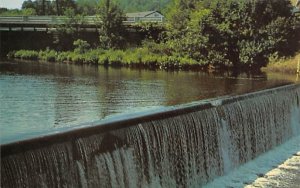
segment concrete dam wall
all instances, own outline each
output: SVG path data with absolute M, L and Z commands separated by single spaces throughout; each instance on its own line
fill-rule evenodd
M 255 158 L 261 154 L 285 142 L 290 138 L 299 134 L 300 126 L 300 85 L 290 85 L 238 96 L 226 97 L 203 101 L 172 107 L 168 107 L 157 111 L 88 125 L 72 130 L 8 144 L 1 145 L 1 187 L 131 187 L 200 187 L 217 177 L 224 175 L 239 166 Z

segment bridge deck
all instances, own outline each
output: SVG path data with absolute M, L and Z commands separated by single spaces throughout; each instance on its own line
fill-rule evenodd
M 65 24 L 69 19 L 68 17 L 62 16 L 0 16 L 0 24 L 12 24 L 10 25 L 18 24 L 27 25 L 38 24 L 45 25 L 43 24 L 50 25 Z M 159 22 L 159 23 L 163 22 L 163 17 L 126 17 L 126 18 L 123 23 L 126 24 L 131 24 L 143 22 Z M 100 19 L 96 16 L 86 16 L 82 18 L 84 19 L 79 19 L 76 24 L 89 25 L 95 25 L 98 23 L 100 23 Z

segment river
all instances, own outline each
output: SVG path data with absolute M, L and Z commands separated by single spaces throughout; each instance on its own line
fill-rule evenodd
M 166 106 L 171 106 L 219 96 L 240 94 L 260 90 L 290 83 L 294 76 L 289 79 L 286 77 L 262 74 L 253 75 L 249 74 L 241 74 L 237 76 L 227 72 L 221 74 L 201 72 L 183 71 L 141 70 L 137 69 L 105 67 L 101 66 L 61 64 L 54 63 L 21 62 L 9 61 L 1 61 L 0 66 L 0 136 L 1 144 L 31 138 L 43 134 L 60 131 L 62 129 L 72 127 L 85 122 L 91 122 L 118 115 L 157 109 Z

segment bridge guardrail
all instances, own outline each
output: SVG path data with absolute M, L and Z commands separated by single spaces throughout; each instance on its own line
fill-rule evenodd
M 0 25 L 1 23 L 10 24 L 47 24 L 51 25 L 56 24 L 64 24 L 69 18 L 62 16 L 0 16 Z M 125 21 L 122 23 L 126 24 L 144 22 L 162 22 L 164 21 L 163 17 L 127 17 Z M 95 16 L 87 16 L 83 18 L 83 22 L 86 24 L 95 25 L 97 21 L 98 18 Z

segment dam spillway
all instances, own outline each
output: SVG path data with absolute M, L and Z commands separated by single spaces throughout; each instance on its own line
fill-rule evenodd
M 227 173 L 267 151 L 283 143 L 293 136 L 299 135 L 300 123 L 300 85 L 289 85 L 248 94 L 237 96 L 219 98 L 166 108 L 158 111 L 111 121 L 102 122 L 72 130 L 44 136 L 38 138 L 1 145 L 1 187 L 199 187 L 214 179 Z

